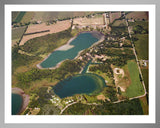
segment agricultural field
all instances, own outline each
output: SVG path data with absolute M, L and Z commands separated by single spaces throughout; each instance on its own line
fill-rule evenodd
M 24 33 L 26 29 L 26 26 L 22 26 L 24 27 L 13 28 L 12 31 L 12 46 L 20 41 L 20 40 Z
M 136 22 L 131 22 L 127 23 L 130 24 L 128 25 L 134 27 L 138 25 L 142 26 L 144 30 L 145 29 L 148 30 L 149 25 L 148 21 L 134 21 Z
M 110 23 L 112 23 L 115 19 L 119 19 L 121 17 L 121 13 L 119 12 L 112 12 L 110 16 Z
M 104 24 L 103 17 L 102 15 L 95 15 L 95 16 L 91 18 L 83 17 L 85 18 L 80 17 L 82 18 L 76 18 L 73 20 L 73 24 L 74 24 L 83 25 L 81 26 L 86 25 L 84 26 L 91 25 L 103 25 Z
M 15 17 L 16 17 L 14 21 L 12 21 L 17 23 L 21 22 L 22 19 L 26 12 L 19 12 L 17 16 L 15 15 L 17 14 L 13 14 L 14 16 Z
M 22 41 L 21 39 L 20 45 L 24 45 L 25 43 L 31 39 L 42 36 L 49 34 L 55 33 L 63 31 L 67 29 L 71 26 L 71 24 L 69 20 L 64 20 L 66 21 L 59 21 L 55 24 L 50 25 L 46 25 L 45 23 L 33 25 L 29 25 L 27 30 L 25 34 L 30 33 L 40 32 L 46 30 L 50 30 L 47 32 L 40 33 L 28 35 L 23 36 Z
M 148 20 L 148 12 L 131 12 L 126 15 L 126 19 L 133 19 L 137 21 Z
M 122 95 L 126 96 L 130 98 L 130 97 L 134 97 L 139 96 L 144 94 L 144 89 L 142 84 L 140 80 L 138 67 L 137 66 L 136 62 L 132 61 L 131 61 L 127 63 L 128 66 L 128 70 L 130 75 L 131 83 L 129 87 L 127 88 L 125 93 L 122 93 Z
M 113 26 L 120 26 L 118 27 L 126 26 L 126 22 L 124 18 L 123 20 L 115 20 L 112 25 Z
M 149 56 L 148 50 L 149 52 L 148 47 L 149 49 L 148 38 L 148 34 L 137 34 L 132 37 L 139 39 L 136 41 L 134 41 L 135 47 L 137 53 L 138 59 L 148 60 L 148 54 Z
M 35 13 L 33 12 L 26 12 L 22 19 L 21 18 L 21 22 L 22 24 L 31 22 L 33 20 Z
M 75 17 L 89 15 L 87 14 L 91 14 L 94 12 L 35 12 L 34 19 L 33 17 L 32 21 L 40 21 L 44 22 L 57 19 L 62 19 Z
M 146 91 L 149 92 L 149 70 L 147 69 L 141 69 L 143 77 L 144 83 L 145 83 Z
M 15 21 L 16 17 L 18 16 L 20 12 L 12 12 L 12 22 Z

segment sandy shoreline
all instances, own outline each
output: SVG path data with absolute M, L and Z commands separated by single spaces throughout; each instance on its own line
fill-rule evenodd
M 44 60 L 45 61 L 53 52 L 58 51 L 62 51 L 67 50 L 75 46 L 69 44 L 80 34 L 83 33 L 90 33 L 95 37 L 98 39 L 100 39 L 91 46 L 89 47 L 94 47 L 92 46 L 96 45 L 101 42 L 105 39 L 105 37 L 101 32 L 95 31 L 82 31 L 84 32 L 79 32 L 76 36 L 72 37 L 66 44 L 61 46 L 57 48 L 51 53 L 46 57 L 45 58 L 41 63 L 40 62 L 38 65 L 37 63 L 37 68 L 42 69 L 54 69 L 58 68 L 61 64 L 61 63 L 65 61 L 65 60 L 62 61 L 57 64 L 56 66 L 48 68 L 43 68 L 41 65 L 41 64 Z M 80 53 L 84 50 L 82 50 L 78 52 L 78 54 L 74 59 L 78 57 L 79 57 Z
M 19 115 L 25 110 L 28 105 L 29 101 L 29 95 L 25 94 L 23 90 L 19 88 L 15 87 L 16 88 L 12 88 L 12 93 L 21 95 L 23 100 L 22 106 L 20 112 L 16 115 Z

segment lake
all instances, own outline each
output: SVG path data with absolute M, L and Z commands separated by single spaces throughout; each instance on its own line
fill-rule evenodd
M 106 86 L 105 82 L 103 78 L 95 74 L 86 73 L 84 74 L 80 74 L 73 77 L 69 79 L 66 79 L 60 82 L 54 86 L 53 85 L 53 89 L 56 95 L 57 95 L 61 98 L 63 98 L 75 95 L 76 94 L 86 94 L 91 95 L 100 93 L 105 86 Z
M 57 50 L 50 54 L 48 58 L 43 61 L 40 65 L 42 68 L 48 68 L 55 67 L 56 65 L 64 60 L 69 59 L 73 59 L 77 56 L 79 52 L 85 49 L 90 47 L 91 46 L 99 40 L 97 36 L 95 35 L 101 36 L 103 35 L 97 32 L 84 32 L 79 34 L 78 34 L 76 38 L 70 42 L 71 43 L 69 44 L 73 46 L 69 49 L 67 50 Z
M 23 101 L 23 97 L 22 99 L 21 95 L 12 93 L 12 115 L 15 115 L 19 113 L 20 112 Z

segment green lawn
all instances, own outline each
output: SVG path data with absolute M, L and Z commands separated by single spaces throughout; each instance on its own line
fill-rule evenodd
M 136 51 L 137 53 L 138 59 L 141 59 L 148 60 L 148 55 L 149 49 L 148 44 L 149 46 L 148 41 L 148 34 L 137 34 L 133 36 L 139 39 L 138 40 L 134 42 Z
M 132 61 L 130 61 L 126 64 L 128 65 L 128 69 L 130 74 L 131 82 L 131 84 L 127 89 L 125 93 L 122 93 L 123 95 L 128 97 L 130 98 L 142 95 L 144 94 L 144 89 L 142 83 L 140 82 L 139 73 L 139 72 L 136 62 Z

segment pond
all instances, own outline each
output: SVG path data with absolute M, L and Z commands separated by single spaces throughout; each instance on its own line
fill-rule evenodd
M 22 106 L 23 100 L 22 96 L 21 95 L 12 93 L 12 115 L 17 115 L 20 111 Z
M 42 68 L 49 68 L 54 67 L 59 63 L 67 59 L 73 59 L 77 56 L 79 52 L 87 48 L 88 48 L 98 41 L 99 41 L 99 40 L 102 36 L 102 34 L 98 32 L 94 32 L 96 31 L 92 32 L 83 32 L 79 34 L 72 40 L 64 46 L 63 47 L 62 45 L 63 49 L 60 48 L 51 53 L 40 65 Z M 64 49 L 66 48 L 64 47 L 70 47 L 68 48 Z
M 61 98 L 63 98 L 75 95 L 76 94 L 86 94 L 91 95 L 100 93 L 106 85 L 104 79 L 101 77 L 95 74 L 86 73 L 84 74 L 80 74 L 73 77 L 69 79 L 69 78 L 64 80 L 60 82 L 54 86 L 53 85 L 53 89 L 56 95 L 57 95 Z

